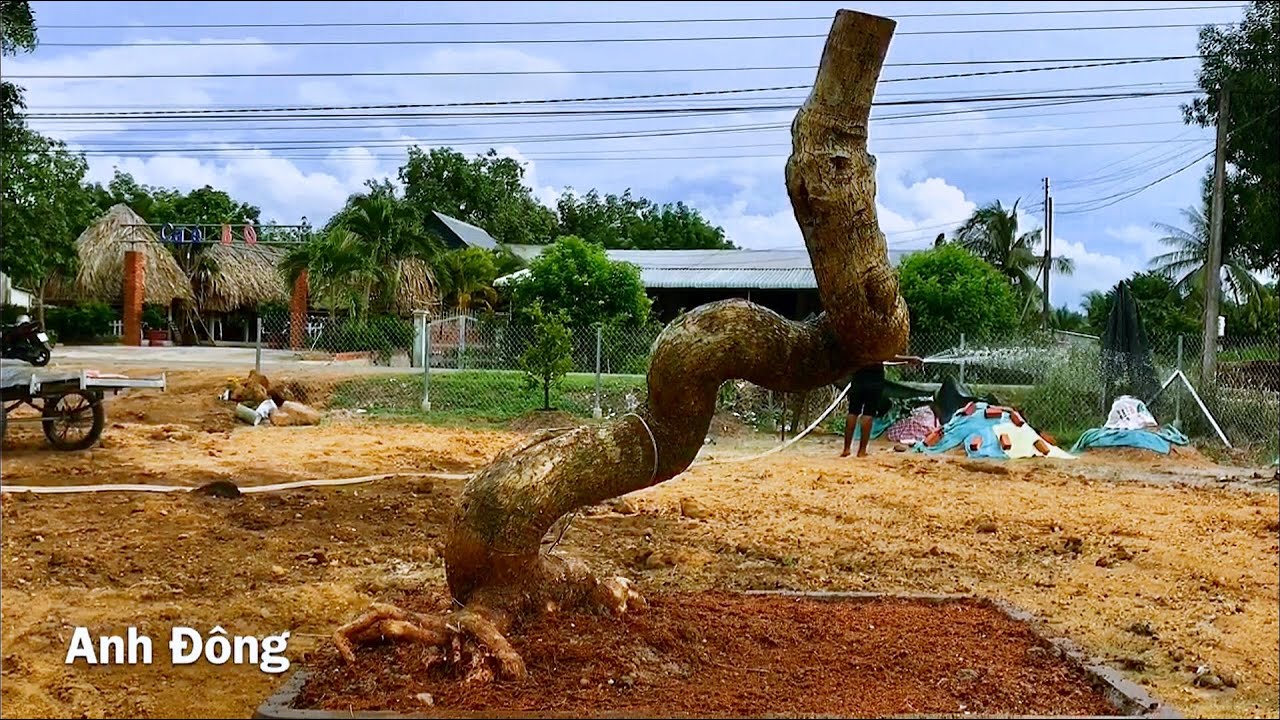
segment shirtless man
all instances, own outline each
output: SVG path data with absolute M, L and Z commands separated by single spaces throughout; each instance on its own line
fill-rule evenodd
M 920 357 L 897 355 L 893 360 L 869 365 L 858 369 L 853 375 L 849 392 L 844 444 L 841 457 L 849 457 L 854 428 L 860 426 L 858 457 L 866 457 L 874 417 L 878 415 L 885 383 L 884 365 L 889 364 L 908 364 L 919 367 L 924 363 Z

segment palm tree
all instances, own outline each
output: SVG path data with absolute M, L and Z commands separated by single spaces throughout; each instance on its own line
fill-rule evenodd
M 1209 225 L 1205 212 L 1193 207 L 1183 208 L 1181 213 L 1186 222 L 1186 228 L 1181 228 L 1162 223 L 1154 223 L 1152 227 L 1167 234 L 1160 238 L 1160 242 L 1170 247 L 1171 251 L 1151 259 L 1150 266 L 1154 271 L 1175 281 L 1175 287 L 1183 296 L 1203 292 L 1209 244 Z M 1222 280 L 1231 299 L 1239 304 L 1251 304 L 1257 300 L 1260 284 L 1247 267 L 1228 249 L 1221 259 Z
M 491 310 L 497 301 L 497 293 L 492 286 L 498 272 L 492 255 L 485 249 L 471 247 L 448 252 L 439 257 L 434 267 L 443 297 L 449 306 L 465 311 L 474 309 Z
M 1022 234 L 1018 233 L 1017 202 L 1007 210 L 999 200 L 979 208 L 955 232 L 956 242 L 1000 270 L 1025 297 L 1038 295 L 1040 291 L 1034 274 L 1042 263 L 1042 259 L 1035 249 L 1041 239 L 1041 231 L 1037 229 Z M 1067 276 L 1074 271 L 1073 260 L 1061 256 L 1051 258 L 1051 271 Z
M 1055 330 L 1080 333 L 1086 332 L 1089 328 L 1088 320 L 1084 314 L 1072 310 L 1065 306 L 1054 308 L 1050 318 L 1050 327 Z
M 292 284 L 303 269 L 308 270 L 313 292 L 332 308 L 341 307 L 356 315 L 393 305 L 402 278 L 406 276 L 406 262 L 420 260 L 425 267 L 440 252 L 438 241 L 425 232 L 412 209 L 406 202 L 375 188 L 369 192 L 353 196 L 322 232 L 304 245 L 294 248 L 282 262 L 281 269 Z

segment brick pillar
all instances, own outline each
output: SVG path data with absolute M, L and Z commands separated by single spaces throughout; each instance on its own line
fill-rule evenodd
M 145 268 L 142 252 L 135 250 L 129 250 L 125 252 L 123 282 L 123 336 L 122 340 L 124 345 L 138 346 L 142 345 L 142 314 L 145 284 Z
M 298 277 L 294 284 L 290 308 L 291 326 L 290 341 L 291 349 L 298 350 L 305 347 L 309 287 L 308 282 L 308 272 L 304 269 Z

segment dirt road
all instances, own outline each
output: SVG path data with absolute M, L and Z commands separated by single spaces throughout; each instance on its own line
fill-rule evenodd
M 975 593 L 1007 599 L 1045 616 L 1056 630 L 1100 654 L 1188 716 L 1276 716 L 1278 678 L 1277 496 L 1274 488 L 1194 458 L 1090 457 L 1075 463 L 984 463 L 879 451 L 863 461 L 838 459 L 830 439 L 818 439 L 757 462 L 696 467 L 676 480 L 629 497 L 623 513 L 597 508 L 577 518 L 556 551 L 585 557 L 600 571 L 629 575 L 645 590 L 782 588 Z M 258 636 L 291 631 L 288 658 L 298 664 L 365 605 L 401 589 L 445 587 L 437 547 L 461 481 L 402 478 L 363 485 L 218 499 L 181 494 L 5 495 L 2 508 L 3 713 L 7 716 L 246 716 L 282 679 L 251 666 L 169 665 L 165 643 L 174 625 Z M 518 435 L 344 419 L 305 429 L 235 426 L 212 381 L 180 374 L 165 395 L 137 394 L 112 401 L 103 448 L 76 454 L 53 453 L 28 429 L 11 428 L 4 447 L 4 484 L 142 483 L 185 486 L 226 478 L 244 486 L 289 480 L 478 467 Z M 154 665 L 91 668 L 63 663 L 76 626 L 122 635 L 130 625 L 157 639 Z M 746 455 L 771 441 L 757 438 L 710 447 L 719 456 Z M 1203 664 L 1234 688 L 1210 689 L 1192 685 L 1193 672 Z M 1212 478 L 1226 475 L 1243 481 L 1219 486 Z

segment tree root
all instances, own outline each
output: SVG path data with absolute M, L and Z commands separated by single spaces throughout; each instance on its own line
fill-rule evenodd
M 496 610 L 478 602 L 443 616 L 433 616 L 406 610 L 387 604 L 373 604 L 365 614 L 335 631 L 333 641 L 340 655 L 348 665 L 356 664 L 354 646 L 376 644 L 387 641 L 418 643 L 432 647 L 437 652 L 427 667 L 439 664 L 465 673 L 464 682 L 490 682 L 494 680 L 520 680 L 529 676 L 524 661 L 505 636 L 514 613 L 509 610 Z M 569 583 L 557 587 L 554 596 L 544 596 L 538 610 L 545 614 L 558 612 L 567 604 L 602 609 L 616 615 L 647 607 L 643 597 L 630 587 L 630 581 L 622 576 L 599 580 L 582 572 L 585 568 L 578 563 L 566 562 L 556 568 Z M 509 592 L 499 597 L 511 597 Z

